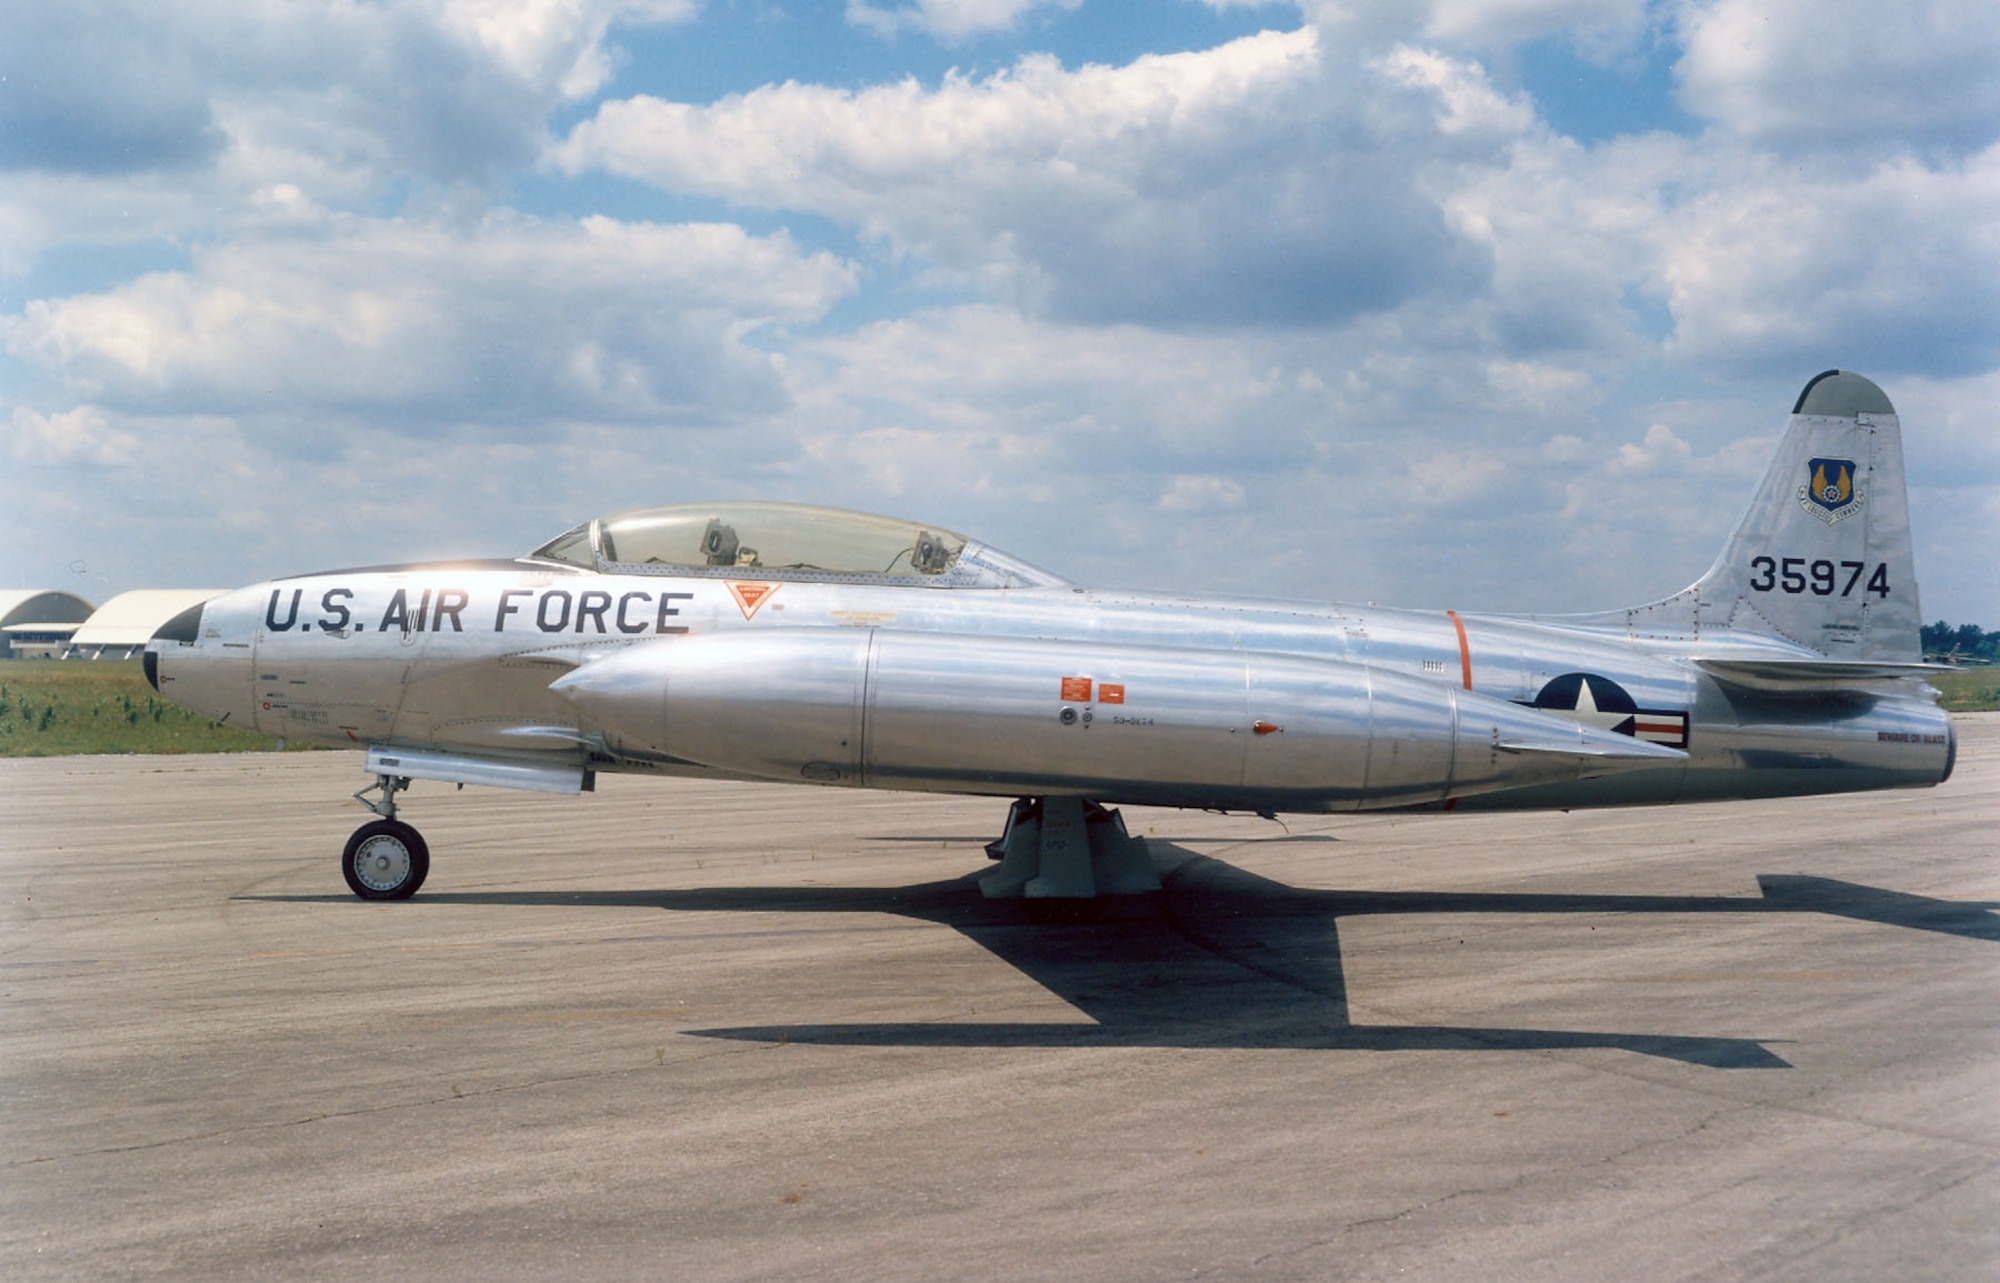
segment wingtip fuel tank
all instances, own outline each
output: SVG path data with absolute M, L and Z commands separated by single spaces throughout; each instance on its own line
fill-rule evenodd
M 1465 690 L 1338 661 L 1021 638 L 863 630 L 786 628 L 657 640 L 601 658 L 552 683 L 618 753 L 650 756 L 752 778 L 995 795 L 1064 794 L 1110 801 L 1254 810 L 1339 811 L 1404 807 L 1636 768 L 1672 769 L 1685 753 Z

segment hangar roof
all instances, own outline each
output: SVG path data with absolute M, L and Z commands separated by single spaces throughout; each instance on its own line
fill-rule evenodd
M 43 623 L 81 623 L 90 617 L 94 608 L 88 601 L 74 594 L 60 590 L 0 589 L 0 627 L 18 624 Z
M 73 644 L 82 647 L 144 645 L 163 624 L 185 609 L 220 595 L 224 590 L 132 590 L 118 595 L 91 614 L 73 638 Z

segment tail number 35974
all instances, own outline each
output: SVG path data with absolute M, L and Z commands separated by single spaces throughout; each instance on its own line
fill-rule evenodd
M 1862 593 L 1887 598 L 1891 593 L 1886 563 L 1876 563 L 1863 585 L 1863 574 L 1869 570 L 1866 562 L 1851 560 L 1834 561 L 1799 557 L 1776 558 L 1760 555 L 1752 558 L 1750 563 L 1753 573 L 1749 586 L 1755 592 L 1781 591 L 1792 596 L 1808 592 L 1818 596 L 1852 596 L 1859 585 Z

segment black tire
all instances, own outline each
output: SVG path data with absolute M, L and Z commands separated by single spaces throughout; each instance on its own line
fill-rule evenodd
M 412 826 L 395 820 L 376 820 L 357 829 L 346 844 L 342 862 L 343 874 L 352 893 L 365 900 L 398 900 L 412 897 L 427 878 L 429 863 L 427 844 Z

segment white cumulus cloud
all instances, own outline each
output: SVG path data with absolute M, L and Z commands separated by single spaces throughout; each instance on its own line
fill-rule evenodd
M 135 463 L 139 444 L 134 435 L 113 429 L 99 409 L 86 405 L 68 411 L 46 415 L 24 406 L 13 409 L 9 433 L 9 453 L 16 463 L 31 465 L 87 464 L 97 467 L 119 467 Z
M 1684 51 L 1677 68 L 1684 105 L 1726 131 L 1784 146 L 1837 148 L 1981 150 L 2000 136 L 2000 23 L 1989 0 L 1914 0 L 1888 9 L 1864 0 L 1685 0 L 1678 10 Z
M 1493 112 L 1518 124 L 1504 100 L 1425 77 L 1351 66 L 1329 79 L 1315 29 L 1251 35 L 1199 53 L 1143 56 L 1124 66 L 1069 69 L 1040 54 L 981 81 L 953 73 L 932 90 L 912 80 L 855 91 L 786 83 L 702 106 L 641 96 L 607 103 L 552 150 L 551 161 L 572 175 L 597 169 L 758 207 L 814 212 L 853 225 L 896 257 L 914 257 L 960 284 L 1063 317 L 1092 321 L 1322 323 L 1393 305 L 1414 293 L 1459 286 L 1479 273 L 1417 182 L 1423 143 L 1440 125 L 1489 128 Z M 1451 90 L 1439 117 L 1422 105 Z
M 1832 353 L 1858 368 L 1969 373 L 1992 366 L 2000 309 L 1990 267 L 1993 246 L 2000 245 L 2000 145 L 1970 158 L 1933 167 L 1913 158 L 1892 159 L 1860 172 L 1801 171 L 1739 156 L 1730 181 L 1712 181 L 1653 226 L 1648 233 L 1658 246 L 1657 270 L 1676 322 L 1671 348 L 1686 361 L 1738 367 L 1823 363 Z
M 272 409 L 394 413 L 407 422 L 529 423 L 548 417 L 711 422 L 777 408 L 784 394 L 772 358 L 743 341 L 757 326 L 812 320 L 854 287 L 854 268 L 824 252 L 804 253 L 783 232 L 758 238 L 733 225 L 634 225 L 596 216 L 574 222 L 495 218 L 466 233 L 440 225 L 329 216 L 312 236 L 279 236 L 203 249 L 190 271 L 150 273 L 104 293 L 38 300 L 0 324 L 10 351 L 51 371 L 98 404 L 159 412 L 254 413 Z
M 1180 475 L 1172 478 L 1170 486 L 1159 498 L 1157 506 L 1161 511 L 1177 513 L 1194 513 L 1241 508 L 1245 502 L 1245 490 L 1241 483 L 1231 478 L 1212 475 Z
M 1692 448 L 1666 424 L 1655 423 L 1649 426 L 1641 443 L 1625 443 L 1605 468 L 1614 475 L 1629 477 L 1653 477 L 1676 474 L 1683 471 L 1693 456 Z
M 1059 0 L 871 0 L 844 13 L 684 0 L 413 0 L 172 6 L 100 1 L 13 7 L 0 22 L 0 112 L 0 318 L 5 546 L 100 565 L 145 549 L 142 583 L 230 581 L 333 562 L 516 551 L 595 511 L 732 494 L 839 503 L 935 519 L 1087 581 L 1510 609 L 1598 608 L 1674 591 L 1707 565 L 1803 379 L 1834 364 L 1874 376 L 1903 409 L 1926 602 L 1992 602 L 2000 243 L 1999 55 L 1989 5 L 1923 0 L 1887 20 L 1849 0 L 1430 0 L 1184 7 L 1168 23 Z M 1633 130 L 1587 141 L 1563 136 L 1536 106 L 1628 79 Z M 1276 30 L 1190 49 L 1153 41 L 1268 21 Z M 1545 79 L 1574 52 L 1597 66 L 1582 90 Z M 1687 116 L 1653 110 L 1669 65 Z
M 1560 36 L 1598 47 L 1624 43 L 1645 26 L 1646 0 L 1430 0 L 1423 33 L 1431 39 L 1463 45 L 1504 46 L 1550 36 Z
M 863 0 L 848 0 L 846 14 L 848 21 L 890 36 L 901 30 L 918 30 L 947 41 L 1012 28 L 1026 15 L 1038 10 L 1075 10 L 1083 0 L 916 0 L 915 4 L 875 5 Z

